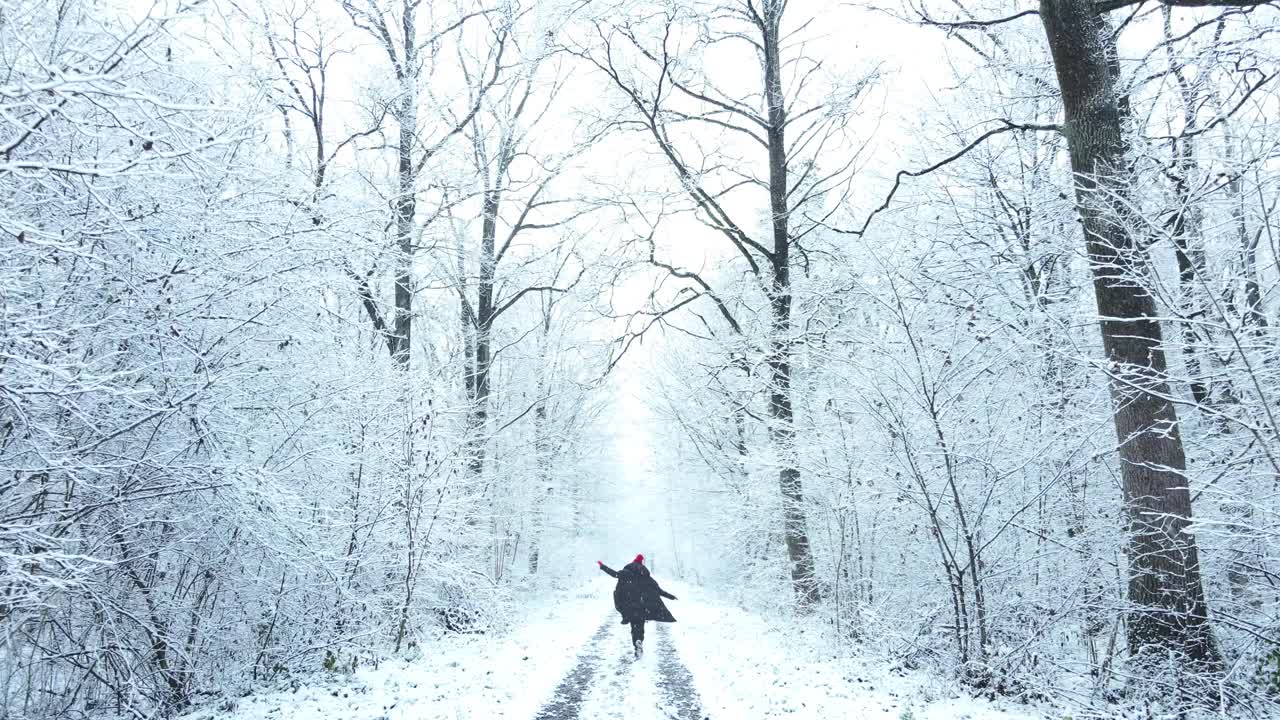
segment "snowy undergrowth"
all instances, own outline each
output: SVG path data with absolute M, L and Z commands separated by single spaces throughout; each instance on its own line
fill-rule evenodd
M 975 697 L 959 683 L 925 670 L 906 671 L 879 655 L 849 655 L 832 651 L 828 629 L 817 622 L 783 618 L 752 612 L 703 589 L 665 581 L 662 585 L 679 596 L 680 602 L 669 603 L 678 621 L 671 635 L 676 650 L 691 672 L 706 717 L 801 720 L 844 717 L 871 720 L 1204 720 L 1227 718 L 1280 718 L 1280 714 L 1259 714 L 1243 707 L 1235 714 L 1223 715 L 1211 709 L 1192 710 L 1145 705 L 1085 708 L 1069 702 L 1025 704 L 1016 701 Z
M 596 661 L 575 720 L 664 720 L 682 716 L 661 684 L 668 679 L 658 641 L 659 627 L 649 625 L 643 660 L 631 660 L 628 628 L 617 623 L 611 605 L 611 583 L 601 579 L 573 592 L 540 597 L 503 635 L 449 636 L 424 648 L 419 659 L 390 661 L 346 675 L 332 675 L 290 690 L 262 693 L 237 700 L 233 709 L 209 708 L 188 715 L 184 720 L 474 720 L 485 718 L 533 719 L 554 694 L 603 623 L 608 622 L 602 637 L 590 649 Z M 668 603 L 678 622 L 666 629 L 679 659 L 688 669 L 705 719 L 736 720 L 855 718 L 862 720 L 1027 720 L 1105 717 L 1047 705 L 1035 706 L 972 697 L 957 683 L 923 671 L 904 671 L 877 657 L 834 654 L 822 628 L 813 623 L 755 614 L 698 588 L 663 581 L 680 599 Z
M 486 718 L 532 718 L 566 672 L 573 666 L 582 647 L 611 610 L 608 591 L 590 585 L 582 590 L 540 598 L 511 625 L 512 631 L 502 635 L 447 635 L 436 643 L 424 646 L 418 658 L 386 661 L 348 675 L 336 674 L 303 683 L 295 689 L 261 693 L 238 699 L 229 712 L 226 706 L 205 708 L 185 716 L 184 720 L 479 720 Z
M 678 621 L 671 634 L 677 651 L 691 671 L 706 715 L 712 718 L 859 718 L 863 720 L 1021 720 L 1065 716 L 1049 709 L 997 703 L 968 696 L 958 686 L 921 673 L 904 673 L 870 658 L 835 657 L 818 629 L 801 622 L 763 617 L 718 600 L 700 590 L 664 582 L 682 601 L 671 604 Z

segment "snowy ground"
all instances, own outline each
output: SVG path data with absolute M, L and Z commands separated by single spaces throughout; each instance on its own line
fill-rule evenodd
M 609 587 L 591 589 L 560 596 L 533 609 L 505 636 L 448 636 L 440 645 L 426 648 L 418 660 L 384 662 L 376 668 L 359 669 L 353 676 L 336 676 L 329 681 L 302 685 L 298 690 L 265 693 L 239 699 L 234 712 L 204 710 L 191 714 L 184 720 L 481 720 L 487 718 L 533 718 L 552 689 L 577 661 L 577 655 L 603 620 L 610 598 Z
M 772 622 L 741 609 L 714 602 L 686 589 L 693 602 L 675 603 L 678 622 L 671 634 L 676 650 L 688 666 L 702 700 L 705 716 L 716 719 L 759 718 L 857 718 L 861 720 L 945 720 L 1026 720 L 1044 717 L 1043 713 L 1014 704 L 1010 710 L 961 694 L 955 687 L 920 674 L 901 676 L 880 665 L 856 658 L 834 659 L 824 641 L 798 634 L 795 623 Z
M 499 637 L 451 637 L 413 662 L 386 663 L 325 684 L 304 685 L 296 691 L 268 693 L 241 699 L 233 712 L 205 710 L 188 716 L 188 720 L 409 720 L 478 720 L 482 718 L 518 718 L 522 720 L 688 720 L 813 719 L 841 717 L 930 720 L 955 719 L 1026 720 L 1042 716 L 1027 709 L 1001 710 L 986 702 L 962 697 L 945 697 L 934 684 L 918 678 L 901 678 L 854 660 L 832 660 L 815 644 L 794 635 L 794 626 L 771 622 L 672 582 L 667 587 L 681 598 L 668 604 L 680 622 L 669 626 L 648 626 L 645 657 L 637 661 L 630 657 L 629 632 L 611 609 L 610 582 L 602 581 L 529 613 L 511 634 Z

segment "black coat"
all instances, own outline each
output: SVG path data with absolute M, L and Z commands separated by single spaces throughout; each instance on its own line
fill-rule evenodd
M 676 622 L 674 618 L 664 604 L 662 598 L 676 600 L 675 596 L 663 590 L 653 578 L 646 567 L 642 563 L 632 562 L 617 571 L 601 564 L 600 569 L 618 580 L 614 593 L 615 607 L 622 616 L 624 624 L 636 621 Z

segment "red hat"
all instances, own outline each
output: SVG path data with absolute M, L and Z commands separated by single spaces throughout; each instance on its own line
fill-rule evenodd
M 637 555 L 634 560 L 634 562 L 638 563 L 643 564 L 644 560 L 644 558 L 643 554 L 637 554 Z

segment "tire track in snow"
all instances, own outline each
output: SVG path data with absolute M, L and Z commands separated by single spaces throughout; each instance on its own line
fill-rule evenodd
M 700 697 L 694 687 L 691 673 L 681 661 L 670 639 L 669 630 L 667 624 L 658 624 L 657 635 L 658 666 L 660 673 L 657 683 L 662 696 L 668 707 L 667 711 L 669 716 L 682 720 L 703 720 L 708 717 L 703 714 Z
M 600 653 L 599 646 L 611 627 L 612 613 L 591 638 L 573 668 L 557 686 L 552 697 L 535 716 L 535 720 L 578 720 L 579 711 L 600 663 Z
M 668 720 L 669 716 L 663 709 L 663 702 L 657 689 L 656 664 L 651 658 L 635 659 L 628 626 L 620 625 L 610 630 L 600 648 L 601 660 L 596 679 L 592 683 L 580 708 L 578 717 L 582 720 Z

